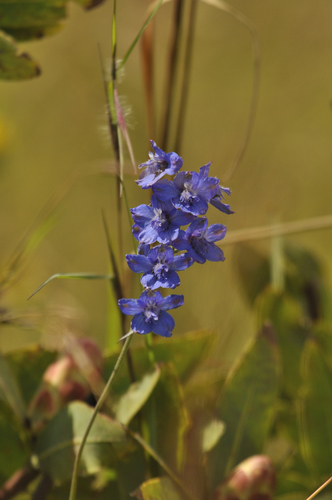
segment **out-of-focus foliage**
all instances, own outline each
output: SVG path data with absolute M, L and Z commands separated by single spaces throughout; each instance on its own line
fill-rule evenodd
M 28 53 L 24 52 L 20 53 L 16 45 L 15 40 L 20 41 L 28 41 L 42 38 L 57 33 L 62 27 L 62 22 L 67 16 L 67 4 L 69 0 L 42 0 L 37 2 L 33 0 L 23 0 L 15 2 L 8 0 L 0 0 L 0 79 L 11 80 L 22 80 L 32 78 L 41 74 L 41 70 L 38 64 Z M 105 0 L 74 0 L 86 9 L 93 8 Z
M 140 499 L 192 498 L 205 500 L 211 498 L 245 500 L 256 494 L 268 499 L 301 498 L 309 495 L 330 474 L 331 442 L 330 415 L 332 403 L 332 333 L 328 323 L 309 314 L 302 287 L 292 285 L 307 281 L 300 266 L 295 266 L 291 280 L 285 280 L 285 289 L 276 291 L 269 285 L 252 297 L 259 332 L 231 369 L 225 381 L 220 379 L 213 411 L 193 405 L 193 388 L 186 390 L 203 366 L 213 344 L 213 332 L 192 332 L 171 342 L 159 337 L 152 348 L 157 365 L 152 366 L 146 349 L 135 347 L 130 352 L 138 381 L 130 383 L 126 365 L 122 367 L 117 380 L 89 435 L 81 463 L 79 484 L 80 498 L 105 498 L 110 494 L 117 500 L 125 499 L 131 494 Z M 23 466 L 30 454 L 37 476 L 45 474 L 52 479 L 50 499 L 63 498 L 71 476 L 77 448 L 93 410 L 83 402 L 75 401 L 60 407 L 55 415 L 50 417 L 45 409 L 45 421 L 43 427 L 31 428 L 24 415 L 29 404 L 41 390 L 40 379 L 55 384 L 51 390 L 64 394 L 70 380 L 76 383 L 77 377 L 59 376 L 53 353 L 39 348 L 14 352 L 2 360 L 1 381 L 3 411 L 0 426 L 0 436 L 3 446 L 0 473 L 3 481 Z M 324 301 L 328 300 L 328 290 L 316 258 L 305 250 L 296 247 L 296 255 L 304 255 L 311 263 L 310 279 L 319 283 L 324 292 Z M 103 357 L 104 374 L 107 378 L 116 361 L 116 354 Z M 215 394 L 215 380 L 205 383 L 205 393 Z M 261 257 L 261 267 L 266 267 L 267 257 Z M 322 296 L 317 294 L 316 303 L 321 307 Z M 7 397 L 9 387 L 13 388 L 12 399 Z M 100 369 L 99 354 L 93 356 Z M 260 266 L 255 263 L 256 274 L 260 272 Z M 24 401 L 19 397 L 20 392 L 25 394 Z M 243 274 L 244 286 L 248 277 Z M 70 397 L 77 399 L 77 392 Z

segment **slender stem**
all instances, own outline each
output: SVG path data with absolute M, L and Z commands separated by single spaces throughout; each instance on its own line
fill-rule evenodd
M 176 130 L 174 150 L 180 153 L 184 127 L 188 98 L 188 94 L 190 79 L 190 74 L 193 50 L 194 29 L 197 9 L 198 0 L 191 0 L 189 16 L 189 25 L 187 34 L 186 47 L 183 68 L 183 77 L 178 115 Z
M 323 484 L 313 493 L 305 500 L 311 500 L 319 494 L 326 486 L 332 482 L 332 476 Z
M 180 35 L 182 20 L 183 8 L 184 0 L 175 0 L 173 30 L 170 50 L 169 53 L 169 62 L 167 70 L 166 82 L 164 98 L 164 109 L 162 119 L 162 123 L 163 129 L 162 131 L 161 148 L 166 151 L 169 136 L 171 115 L 171 111 L 175 90 L 175 74 L 179 55 Z
M 3 486 L 0 491 L 0 500 L 9 500 L 15 496 L 21 491 L 25 490 L 26 488 L 40 473 L 39 471 L 33 468 L 28 464 L 21 469 L 15 472 L 13 476 L 7 480 L 7 481 Z
M 197 500 L 195 496 L 191 493 L 178 477 L 169 467 L 166 463 L 147 442 L 137 433 L 133 431 L 129 428 L 125 426 L 123 426 L 131 437 L 136 440 L 149 455 L 154 458 L 154 459 L 163 469 L 178 486 L 185 494 L 190 500 Z
M 82 438 L 75 460 L 72 478 L 69 500 L 75 500 L 76 496 L 77 484 L 80 461 L 83 451 L 85 445 L 89 434 L 96 417 L 104 403 L 108 395 L 109 391 L 114 379 L 125 356 L 132 338 L 132 334 L 125 341 L 116 363 L 107 383 L 98 400 L 93 413 L 91 417 L 87 427 Z

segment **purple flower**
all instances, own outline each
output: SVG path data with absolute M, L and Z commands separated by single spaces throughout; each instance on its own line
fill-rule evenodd
M 206 260 L 213 261 L 225 261 L 224 255 L 222 250 L 214 244 L 214 242 L 223 239 L 226 233 L 226 226 L 219 224 L 215 224 L 207 227 L 209 221 L 205 218 L 197 218 L 187 229 L 186 231 L 181 231 L 177 240 L 172 243 L 174 247 L 180 250 L 187 250 L 188 254 L 198 263 L 205 263 Z
M 150 159 L 146 162 L 139 165 L 139 168 L 147 167 L 140 173 L 139 178 L 136 182 L 144 189 L 149 188 L 156 182 L 167 174 L 170 175 L 174 175 L 182 167 L 183 161 L 176 152 L 166 153 L 159 148 L 158 148 L 155 142 L 150 140 L 154 153 L 149 152 Z
M 159 243 L 168 244 L 177 238 L 179 234 L 179 228 L 188 224 L 193 220 L 193 216 L 187 213 L 183 213 L 175 209 L 171 201 L 163 202 L 159 201 L 153 194 L 151 200 L 151 206 L 145 205 L 141 205 L 131 210 L 134 223 L 132 232 L 137 240 L 141 243 L 148 244 L 152 244 L 158 241 Z
M 225 193 L 228 195 L 232 194 L 231 193 L 229 188 L 226 188 L 219 185 L 218 191 L 216 195 L 210 200 L 211 205 L 212 205 L 219 210 L 227 214 L 232 214 L 235 212 L 231 210 L 229 205 L 223 202 L 224 198 L 223 193 Z
M 171 337 L 175 324 L 174 319 L 166 311 L 183 305 L 184 301 L 183 295 L 171 295 L 163 298 L 160 292 L 144 291 L 141 295 L 139 299 L 120 299 L 118 302 L 121 311 L 125 314 L 134 316 L 131 322 L 131 327 L 134 333 L 145 334 L 152 332 L 163 337 Z
M 165 201 L 171 199 L 174 206 L 179 209 L 197 216 L 206 214 L 208 207 L 208 201 L 218 193 L 219 181 L 216 177 L 208 177 L 208 173 L 211 162 L 200 168 L 199 173 L 195 172 L 179 172 L 176 176 L 173 182 L 165 180 L 160 181 L 152 187 L 154 193 L 160 200 Z
M 165 288 L 175 288 L 180 284 L 180 280 L 176 271 L 180 271 L 184 270 L 194 263 L 193 259 L 187 254 L 174 255 L 173 249 L 168 246 L 159 245 L 151 249 L 148 254 L 142 255 L 126 255 L 127 264 L 132 271 L 138 273 L 144 273 L 141 279 L 141 284 L 146 288 L 154 290 L 160 287 Z

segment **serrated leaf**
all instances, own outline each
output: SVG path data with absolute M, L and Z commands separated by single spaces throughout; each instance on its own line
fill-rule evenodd
M 184 440 L 189 424 L 187 412 L 184 403 L 182 389 L 173 366 L 169 363 L 162 366 L 159 381 L 142 411 L 145 416 L 149 430 L 150 440 L 150 445 L 155 452 L 160 456 L 173 471 L 179 470 L 182 466 L 184 455 Z
M 55 481 L 63 482 L 71 478 L 75 457 L 86 428 L 93 412 L 92 408 L 81 402 L 72 402 L 45 426 L 36 443 L 35 453 L 38 457 L 41 470 L 46 473 Z M 87 439 L 83 452 L 80 464 L 80 474 L 87 475 L 96 473 L 105 467 L 111 467 L 130 450 L 130 443 L 122 426 L 117 422 L 102 414 L 98 414 Z
M 0 32 L 0 79 L 11 80 L 16 80 L 29 79 L 40 75 L 40 69 L 37 63 L 26 53 L 19 53 L 13 39 L 8 35 L 1 31 Z
M 310 470 L 319 482 L 324 476 L 326 480 L 331 472 L 332 426 L 332 375 L 324 358 L 324 355 L 319 346 L 314 340 L 308 340 L 306 347 L 303 353 L 303 384 L 298 409 L 300 431 L 301 449 L 303 457 Z
M 115 410 L 116 419 L 126 426 L 147 401 L 159 380 L 160 374 L 160 369 L 157 365 L 153 372 L 145 375 L 141 381 L 133 383 L 117 403 Z
M 226 424 L 226 431 L 222 438 L 207 456 L 207 472 L 210 486 L 213 490 L 219 484 L 235 465 L 252 455 L 261 453 L 271 424 L 278 390 L 279 368 L 278 349 L 275 336 L 272 327 L 266 326 L 261 331 L 245 354 L 236 364 L 226 381 L 222 395 L 217 404 L 217 417 Z
M 4 357 L 0 354 L 0 400 L 4 401 L 11 409 L 14 413 L 19 421 L 22 423 L 24 422 L 25 414 L 25 406 L 20 388 L 14 375 L 9 365 Z
M 179 493 L 173 482 L 169 478 L 165 477 L 157 477 L 149 480 L 142 484 L 132 495 L 135 498 L 139 500 L 182 500 L 183 498 Z

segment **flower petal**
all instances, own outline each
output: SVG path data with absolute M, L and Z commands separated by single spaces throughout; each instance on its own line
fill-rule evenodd
M 172 336 L 172 330 L 174 329 L 175 323 L 175 322 L 172 316 L 166 312 L 161 310 L 158 321 L 153 324 L 152 327 L 152 332 L 156 334 L 164 337 L 168 337 Z

